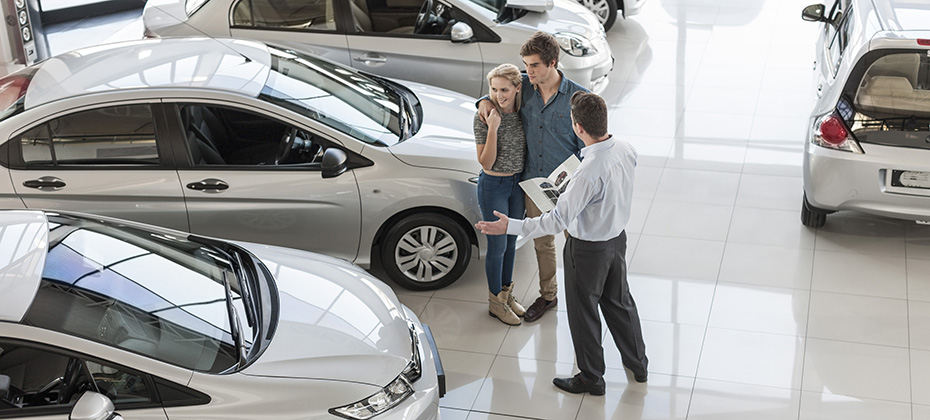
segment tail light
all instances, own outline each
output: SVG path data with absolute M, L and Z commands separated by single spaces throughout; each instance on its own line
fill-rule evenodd
M 822 147 L 828 148 L 860 154 L 864 153 L 853 135 L 851 134 L 842 118 L 837 113 L 831 113 L 818 118 L 814 124 L 811 142 Z

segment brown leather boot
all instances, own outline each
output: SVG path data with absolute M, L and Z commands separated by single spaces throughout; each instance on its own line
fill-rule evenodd
M 518 316 L 513 311 L 507 303 L 511 294 L 503 289 L 498 295 L 495 295 L 489 291 L 489 315 L 499 319 L 502 322 L 509 325 L 520 325 L 522 322 Z
M 516 300 L 512 293 L 513 291 L 513 284 L 502 287 L 502 291 L 508 292 L 508 304 L 512 311 L 519 317 L 523 317 L 526 311 L 520 302 Z

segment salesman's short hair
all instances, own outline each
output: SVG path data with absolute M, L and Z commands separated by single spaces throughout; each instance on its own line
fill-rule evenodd
M 607 109 L 605 101 L 598 94 L 588 93 L 579 90 L 571 98 L 571 114 L 574 122 L 579 124 L 589 135 L 596 139 L 604 136 L 607 132 Z

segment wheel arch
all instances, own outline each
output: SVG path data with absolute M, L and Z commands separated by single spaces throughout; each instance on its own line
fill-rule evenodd
M 472 246 L 478 247 L 478 241 L 477 234 L 469 221 L 463 216 L 457 212 L 446 208 L 434 206 L 420 206 L 422 207 L 408 208 L 393 215 L 383 222 L 377 231 L 371 245 L 371 254 L 373 258 L 379 253 L 374 252 L 379 249 L 389 229 L 399 221 L 411 215 L 425 213 L 433 213 L 448 217 L 453 220 L 464 229 Z

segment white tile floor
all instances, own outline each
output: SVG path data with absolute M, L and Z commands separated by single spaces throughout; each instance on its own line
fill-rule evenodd
M 510 328 L 486 316 L 486 287 L 482 261 L 474 261 L 462 279 L 446 289 L 427 293 L 396 292 L 433 329 L 447 375 L 448 393 L 440 402 L 444 420 L 573 419 L 780 419 L 930 419 L 930 228 L 905 222 L 847 213 L 831 214 L 824 229 L 813 230 L 800 226 L 801 162 L 807 116 L 811 106 L 810 71 L 816 26 L 800 20 L 800 10 L 812 0 L 649 0 L 639 16 L 618 23 L 608 34 L 617 62 L 604 96 L 610 107 L 610 132 L 635 144 L 640 154 L 632 219 L 628 228 L 630 285 L 638 304 L 651 365 L 648 384 L 630 383 L 609 334 L 605 336 L 608 387 L 605 397 L 564 394 L 551 385 L 552 377 L 574 374 L 573 355 L 563 304 L 536 322 Z M 53 27 L 48 39 L 56 54 L 83 44 L 138 37 L 142 33 L 137 11 Z M 519 249 L 515 271 L 516 295 L 529 304 L 538 295 L 535 259 L 531 245 Z

